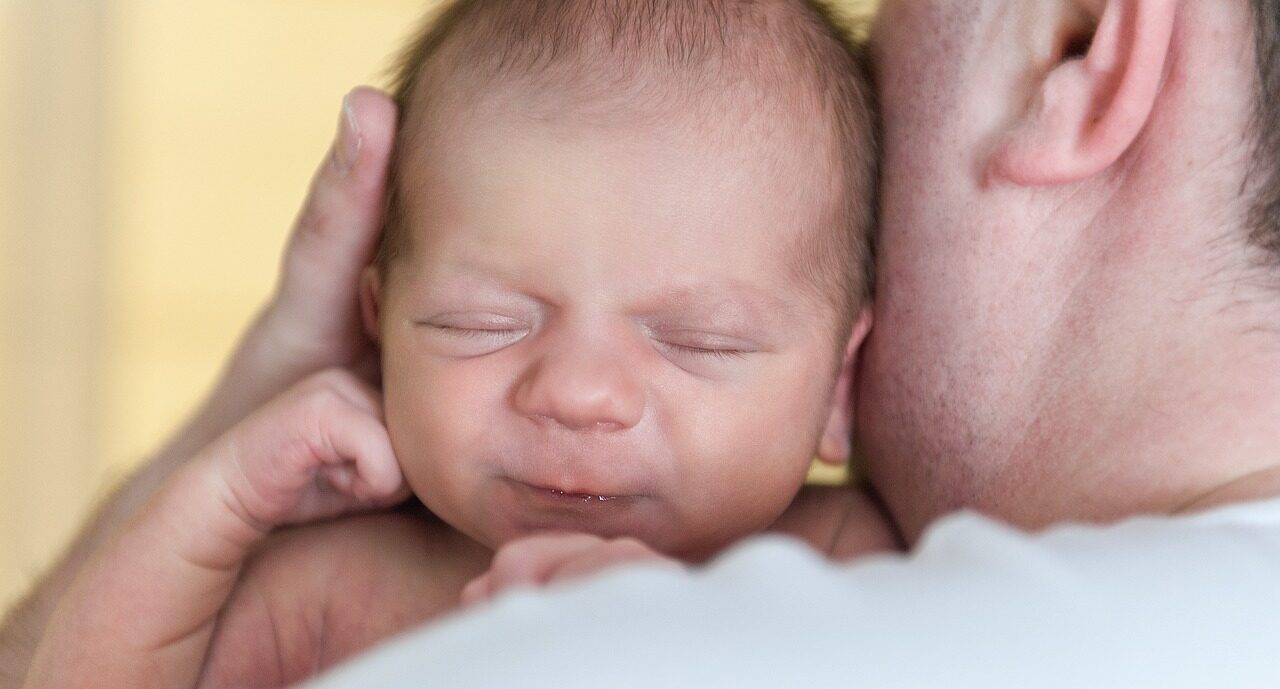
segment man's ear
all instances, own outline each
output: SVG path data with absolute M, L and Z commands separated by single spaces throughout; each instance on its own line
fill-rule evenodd
M 371 265 L 362 270 L 359 287 L 361 315 L 365 333 L 370 340 L 375 343 L 380 343 L 379 319 L 382 282 L 381 275 L 376 266 Z
M 848 341 L 844 350 L 827 421 L 819 442 L 817 458 L 826 464 L 841 465 L 849 461 L 851 456 L 854 406 L 853 394 L 858 353 L 871 327 L 872 315 L 870 306 L 864 306 L 854 321 Z
M 1103 0 L 1090 11 L 1096 24 L 1059 27 L 1058 41 L 1065 32 L 1089 32 L 1093 35 L 1069 35 L 1064 45 L 1088 45 L 1083 58 L 1068 49 L 1039 82 L 1038 91 L 991 158 L 987 176 L 1025 186 L 1063 184 L 1083 180 L 1111 166 L 1131 146 L 1149 120 L 1162 82 L 1170 52 L 1177 1 L 1173 0 Z

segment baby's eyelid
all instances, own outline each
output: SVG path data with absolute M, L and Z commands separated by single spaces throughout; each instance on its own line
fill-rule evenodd
M 529 326 L 521 320 L 509 317 L 486 313 L 447 313 L 416 321 L 416 325 L 443 330 L 466 330 L 504 332 L 529 330 Z
M 749 353 L 759 350 L 755 344 L 739 338 L 698 331 L 666 331 L 652 334 L 655 339 L 669 346 L 687 350 Z
M 743 350 L 727 348 L 713 348 L 689 346 L 673 343 L 663 343 L 667 346 L 681 353 L 699 356 L 712 357 L 722 359 L 736 359 L 744 357 L 751 352 Z

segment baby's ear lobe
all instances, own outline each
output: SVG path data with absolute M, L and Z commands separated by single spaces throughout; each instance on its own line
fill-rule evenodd
M 1045 74 L 1027 110 L 1015 121 L 989 162 L 987 180 L 1001 179 L 1022 186 L 1056 185 L 1080 181 L 1111 167 L 1134 142 L 1151 117 L 1170 54 L 1177 3 L 1173 0 L 1104 0 L 1092 35 L 1080 35 L 1089 27 L 1067 26 L 1062 59 Z M 1087 46 L 1082 58 L 1072 46 Z
M 824 463 L 838 466 L 849 462 L 852 452 L 852 435 L 854 428 L 855 401 L 854 397 L 858 352 L 871 327 L 872 315 L 870 307 L 864 307 L 855 319 L 845 348 L 826 424 L 819 440 L 817 458 Z
M 365 333 L 370 340 L 375 343 L 380 343 L 379 318 L 381 304 L 380 300 L 381 296 L 382 280 L 380 273 L 376 266 L 370 265 L 362 271 L 359 285 L 361 316 Z

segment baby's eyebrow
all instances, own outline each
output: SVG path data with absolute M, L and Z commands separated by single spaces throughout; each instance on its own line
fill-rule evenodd
M 785 325 L 797 316 L 798 306 L 771 293 L 752 286 L 732 283 L 713 283 L 689 285 L 663 290 L 655 293 L 645 300 L 647 306 L 643 311 L 654 316 L 677 315 L 713 320 L 717 322 L 724 320 L 746 327 L 753 326 L 775 327 Z

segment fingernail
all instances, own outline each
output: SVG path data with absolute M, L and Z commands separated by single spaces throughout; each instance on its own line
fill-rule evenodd
M 350 171 L 358 158 L 362 143 L 362 137 L 352 108 L 350 104 L 350 94 L 344 97 L 338 130 L 337 139 L 334 145 L 332 158 L 335 170 L 342 176 L 346 176 Z

